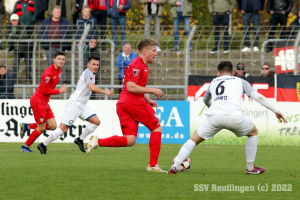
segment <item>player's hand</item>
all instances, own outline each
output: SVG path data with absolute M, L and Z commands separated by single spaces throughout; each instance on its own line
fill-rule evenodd
M 158 97 L 158 99 L 163 96 L 164 96 L 164 92 L 163 94 L 162 90 L 154 88 L 153 88 L 151 93 Z
M 66 87 L 64 83 L 60 89 L 59 88 L 60 93 L 65 93 L 69 87 L 69 86 Z
M 154 107 L 158 108 L 158 104 L 153 100 L 149 99 L 148 102 L 152 107 Z
M 288 122 L 285 118 L 283 114 L 279 111 L 276 112 L 276 117 L 278 118 L 280 122 L 288 123 Z
M 108 97 L 112 97 L 114 95 L 114 91 L 110 90 L 111 89 L 106 89 L 105 91 L 105 95 L 110 96 Z

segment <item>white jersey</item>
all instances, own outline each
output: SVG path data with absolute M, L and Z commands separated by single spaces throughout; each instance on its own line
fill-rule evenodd
M 243 93 L 245 93 L 249 96 L 255 89 L 246 81 L 238 77 L 226 75 L 224 75 L 213 79 L 206 92 L 204 98 L 211 98 L 212 103 L 208 110 L 205 113 L 206 115 L 223 114 L 242 115 L 241 102 Z
M 89 88 L 88 85 L 90 83 L 95 83 L 95 77 L 94 73 L 87 68 L 87 69 L 84 70 L 77 84 L 76 89 L 72 94 L 70 97 L 80 108 L 84 108 L 90 98 L 90 97 L 92 93 Z

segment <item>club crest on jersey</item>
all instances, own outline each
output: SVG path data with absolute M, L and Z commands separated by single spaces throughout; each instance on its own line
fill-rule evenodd
M 40 121 L 43 122 L 44 120 L 44 118 L 40 118 Z
M 69 124 L 73 124 L 73 120 L 69 120 Z
M 47 76 L 45 78 L 45 82 L 48 83 L 51 77 Z
M 138 74 L 140 70 L 136 68 L 133 68 L 133 74 L 135 78 Z
M 93 76 L 89 76 L 89 78 L 92 82 L 93 80 Z

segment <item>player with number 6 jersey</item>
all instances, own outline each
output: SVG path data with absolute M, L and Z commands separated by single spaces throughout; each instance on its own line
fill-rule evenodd
M 150 160 L 146 171 L 155 172 L 167 172 L 162 170 L 157 161 L 160 153 L 162 128 L 155 114 L 153 107 L 158 107 L 157 103 L 146 96 L 147 93 L 151 93 L 155 95 L 159 98 L 165 94 L 159 89 L 146 87 L 149 71 L 147 64 L 152 63 L 157 55 L 156 48 L 157 41 L 149 39 L 143 39 L 138 42 L 137 47 L 140 56 L 133 60 L 129 66 L 125 70 L 123 76 L 123 87 L 120 98 L 117 104 L 117 112 L 120 122 L 123 136 L 114 136 L 99 140 L 97 136 L 93 136 L 87 147 L 87 153 L 90 153 L 91 149 L 95 148 L 99 146 L 104 147 L 123 147 L 132 146 L 135 144 L 138 131 L 139 122 L 145 125 L 151 132 L 149 143 L 150 153 Z
M 65 65 L 65 54 L 62 52 L 56 52 L 53 60 L 54 64 L 48 67 L 44 72 L 42 76 L 40 85 L 30 99 L 30 104 L 33 111 L 34 116 L 36 123 L 29 123 L 31 124 L 21 123 L 20 125 L 21 129 L 21 133 L 20 135 L 22 139 L 26 133 L 30 129 L 34 129 L 27 140 L 24 145 L 22 145 L 20 150 L 24 152 L 33 152 L 29 148 L 36 139 L 46 130 L 53 130 L 57 127 L 54 115 L 48 103 L 51 95 L 54 95 L 66 92 L 68 87 L 63 86 L 59 89 L 54 90 L 56 86 L 59 81 L 59 76 L 61 72 L 61 68 Z
M 193 149 L 200 143 L 211 138 L 222 129 L 226 129 L 232 131 L 237 137 L 246 136 L 248 137 L 246 145 L 246 157 L 247 165 L 245 173 L 248 174 L 262 174 L 265 170 L 264 168 L 256 167 L 254 165 L 255 158 L 257 150 L 257 144 L 258 130 L 250 119 L 243 116 L 241 108 L 241 101 L 243 93 L 247 95 L 275 113 L 280 122 L 288 123 L 287 122 L 283 114 L 269 100 L 259 93 L 246 81 L 240 78 L 232 76 L 233 74 L 233 68 L 231 62 L 227 61 L 219 63 L 218 67 L 218 73 L 219 77 L 213 79 L 210 84 L 204 96 L 203 100 L 208 108 L 206 112 L 207 117 L 197 128 L 192 136 L 182 147 L 179 152 L 178 156 L 174 158 L 174 163 L 168 172 L 168 174 L 176 174 L 179 168 L 179 166 L 190 154 Z

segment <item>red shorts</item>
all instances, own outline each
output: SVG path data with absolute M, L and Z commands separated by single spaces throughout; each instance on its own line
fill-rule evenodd
M 30 100 L 30 104 L 33 111 L 34 116 L 36 123 L 41 124 L 45 123 L 47 120 L 48 119 L 55 118 L 53 113 L 48 103 L 49 102 L 46 102 L 34 99 L 35 98 L 31 98 Z
M 147 127 L 151 132 L 160 126 L 159 121 L 156 117 L 154 109 L 153 109 L 149 103 L 143 100 L 141 100 L 135 104 L 129 103 L 123 103 L 117 104 L 117 113 L 119 117 L 120 122 L 123 135 L 134 135 L 137 137 L 138 130 L 138 126 L 139 122 L 140 122 Z

